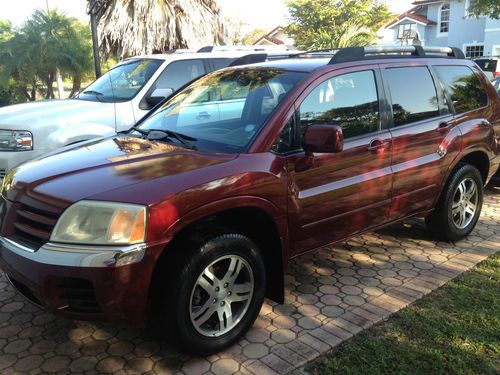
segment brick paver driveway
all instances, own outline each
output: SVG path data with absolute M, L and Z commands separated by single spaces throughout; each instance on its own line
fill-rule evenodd
M 266 302 L 254 327 L 240 343 L 226 352 L 206 358 L 192 358 L 179 354 L 164 344 L 154 329 L 137 330 L 119 326 L 65 320 L 45 313 L 24 300 L 7 282 L 4 276 L 0 275 L 0 374 L 79 373 L 91 374 L 98 373 L 180 373 L 191 374 L 214 373 L 268 374 L 292 372 L 308 361 L 444 283 L 496 251 L 500 240 L 500 188 L 489 188 L 481 220 L 473 234 L 467 240 L 454 244 L 432 242 L 421 220 L 411 220 L 374 233 L 359 236 L 343 244 L 304 255 L 292 262 L 286 281 L 286 303 L 282 305 Z

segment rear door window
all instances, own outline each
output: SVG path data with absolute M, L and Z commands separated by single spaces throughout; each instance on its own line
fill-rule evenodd
M 435 69 L 449 94 L 454 106 L 456 113 L 463 113 L 486 106 L 488 102 L 487 95 L 477 75 L 467 66 L 435 66 Z
M 385 76 L 392 100 L 393 117 L 395 126 L 400 126 L 433 118 L 440 115 L 437 92 L 433 79 L 427 67 L 404 67 L 402 68 L 391 68 L 385 69 Z

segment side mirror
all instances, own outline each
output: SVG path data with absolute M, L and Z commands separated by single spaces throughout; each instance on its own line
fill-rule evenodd
M 307 154 L 318 153 L 337 153 L 343 151 L 343 134 L 342 129 L 339 125 L 327 124 L 313 124 L 308 127 L 305 133 L 303 147 Z
M 149 105 L 154 106 L 161 102 L 163 100 L 171 96 L 174 92 L 175 91 L 171 88 L 161 89 L 156 88 L 149 96 L 146 100 Z

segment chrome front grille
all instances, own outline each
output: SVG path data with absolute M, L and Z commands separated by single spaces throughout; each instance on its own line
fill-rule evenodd
M 42 210 L 22 204 L 16 211 L 16 218 L 13 224 L 14 230 L 13 240 L 14 239 L 24 245 L 34 249 L 38 249 L 49 241 L 53 229 L 57 222 L 59 216 L 58 214 Z

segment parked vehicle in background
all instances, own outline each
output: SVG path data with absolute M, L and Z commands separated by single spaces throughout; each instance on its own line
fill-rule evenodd
M 498 63 L 499 57 L 492 57 L 490 58 L 481 58 L 474 60 L 483 71 L 488 78 L 492 81 L 497 78 L 500 77 L 500 64 Z
M 499 167 L 500 99 L 480 69 L 457 49 L 410 47 L 357 47 L 342 49 L 326 59 L 307 52 L 300 57 L 224 69 L 201 78 L 175 95 L 126 134 L 88 142 L 26 164 L 8 173 L 2 185 L 0 204 L 0 265 L 14 286 L 31 301 L 65 317 L 142 324 L 151 312 L 180 348 L 200 355 L 217 352 L 234 343 L 248 330 L 258 315 L 265 295 L 281 304 L 284 299 L 284 271 L 292 257 L 410 217 L 425 217 L 430 231 L 443 240 L 458 241 L 472 232 L 479 218 L 483 201 L 483 188 Z
M 497 78 L 492 82 L 498 94 L 500 95 L 500 77 Z
M 123 61 L 94 82 L 72 99 L 43 101 L 16 105 L 0 108 L 0 180 L 11 169 L 17 165 L 58 148 L 99 137 L 112 135 L 117 132 L 127 130 L 158 104 L 187 83 L 209 72 L 232 65 L 245 64 L 263 56 L 273 56 L 277 58 L 287 51 L 280 50 L 263 52 L 246 48 L 242 50 L 237 48 L 220 52 L 211 52 L 205 47 L 206 52 L 194 53 L 180 53 L 134 57 Z

